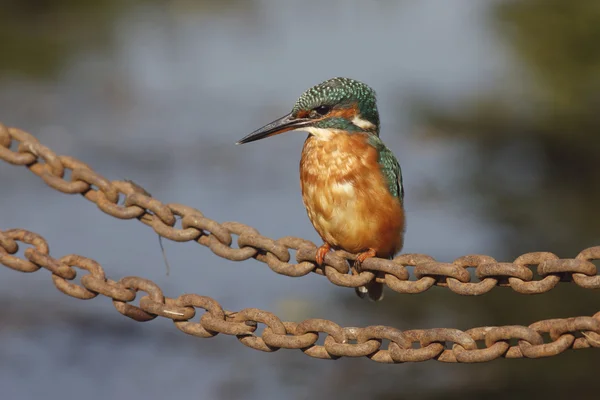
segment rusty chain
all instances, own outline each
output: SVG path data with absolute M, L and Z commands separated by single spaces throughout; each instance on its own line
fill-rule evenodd
M 402 254 L 391 260 L 372 258 L 365 260 L 361 274 L 350 275 L 347 260 L 354 260 L 354 255 L 342 251 L 326 254 L 324 266 L 315 264 L 316 245 L 309 241 L 294 237 L 284 237 L 276 240 L 263 236 L 255 229 L 245 224 L 234 222 L 219 223 L 204 216 L 199 210 L 176 203 L 164 204 L 153 198 L 143 189 L 132 182 L 119 180 L 109 181 L 82 162 L 70 156 L 59 156 L 27 132 L 0 124 L 0 159 L 15 165 L 24 165 L 51 187 L 63 193 L 80 194 L 107 214 L 120 219 L 137 219 L 149 226 L 160 236 L 179 242 L 194 241 L 207 247 L 218 256 L 237 262 L 253 258 L 265 263 L 277 273 L 293 277 L 304 276 L 311 272 L 326 276 L 335 285 L 347 287 L 363 286 L 375 277 L 373 271 L 382 271 L 385 277 L 375 278 L 398 293 L 421 293 L 434 286 L 448 287 L 451 291 L 463 295 L 483 295 L 497 286 L 508 286 L 518 293 L 537 294 L 549 291 L 561 281 L 574 283 L 586 289 L 600 289 L 600 276 L 591 260 L 600 258 L 600 246 L 584 249 L 575 259 L 560 259 L 557 255 L 547 252 L 536 252 L 524 254 L 510 263 L 498 262 L 492 257 L 481 255 L 468 255 L 447 263 L 438 262 L 429 256 L 421 254 Z M 413 266 L 416 279 L 411 280 L 407 266 Z M 290 251 L 295 251 L 296 263 L 290 263 Z M 533 268 L 542 279 L 534 279 Z M 237 247 L 231 245 L 237 235 Z M 477 281 L 470 275 L 473 268 Z
M 49 270 L 54 284 L 61 292 L 78 299 L 91 299 L 100 294 L 112 299 L 114 307 L 122 314 L 140 322 L 151 320 L 159 316 L 172 320 L 179 330 L 198 337 L 208 338 L 221 334 L 236 336 L 241 343 L 256 350 L 271 352 L 281 349 L 299 349 L 310 357 L 325 359 L 336 359 L 342 357 L 367 357 L 376 362 L 385 363 L 419 362 L 433 359 L 438 361 L 467 363 L 484 362 L 500 358 L 536 358 L 554 356 L 567 350 L 600 347 L 600 311 L 591 317 L 587 316 L 539 321 L 528 326 L 479 327 L 464 331 L 446 328 L 402 331 L 389 326 L 342 327 L 332 321 L 321 319 L 308 319 L 299 323 L 282 321 L 272 313 L 254 308 L 247 308 L 235 313 L 225 310 L 212 298 L 195 294 L 184 294 L 176 298 L 166 297 L 158 286 L 150 280 L 139 277 L 125 277 L 117 281 L 108 279 L 101 265 L 89 258 L 77 255 L 68 255 L 57 259 L 50 256 L 48 243 L 38 234 L 20 229 L 0 231 L 0 264 L 20 272 L 34 272 L 42 268 Z M 15 256 L 20 245 L 28 245 L 21 258 Z M 79 284 L 73 282 L 78 270 L 84 270 Z M 133 304 L 138 292 L 145 292 L 138 305 Z M 205 311 L 197 322 L 192 321 L 199 309 Z M 323 344 L 316 344 L 322 333 L 325 337 Z M 256 334 L 259 323 L 264 326 L 261 334 Z M 549 341 L 545 342 L 544 335 L 549 336 Z

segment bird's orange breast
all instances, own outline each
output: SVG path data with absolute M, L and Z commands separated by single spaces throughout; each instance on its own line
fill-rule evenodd
M 305 143 L 300 164 L 301 185 L 303 200 L 310 220 L 325 243 L 352 253 L 358 253 L 373 248 L 379 257 L 391 257 L 402 248 L 405 222 L 403 206 L 400 200 L 391 194 L 379 167 L 377 150 L 367 143 L 368 138 L 366 134 L 341 134 L 334 134 L 326 140 L 309 135 Z

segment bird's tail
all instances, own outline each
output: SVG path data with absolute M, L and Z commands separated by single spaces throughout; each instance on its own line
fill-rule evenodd
M 382 300 L 384 296 L 383 289 L 383 284 L 378 282 L 377 283 L 375 279 L 363 286 L 359 287 L 355 289 L 356 293 L 360 298 L 365 298 L 367 295 L 369 300 L 374 301 L 378 301 Z M 383 277 L 385 273 L 380 272 L 376 273 L 376 277 Z

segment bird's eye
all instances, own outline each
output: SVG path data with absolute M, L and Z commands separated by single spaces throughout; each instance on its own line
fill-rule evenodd
M 331 107 L 326 105 L 322 105 L 316 107 L 311 110 L 310 116 L 314 118 L 326 115 L 331 109 Z

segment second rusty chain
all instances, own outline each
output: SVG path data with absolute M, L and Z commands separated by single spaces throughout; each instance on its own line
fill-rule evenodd
M 470 255 L 458 258 L 451 263 L 444 263 L 422 254 L 402 254 L 391 260 L 370 257 L 363 264 L 363 272 L 357 275 L 350 275 L 347 261 L 355 256 L 342 251 L 326 254 L 324 266 L 315 265 L 316 244 L 298 237 L 286 237 L 275 240 L 261 235 L 257 230 L 247 225 L 235 222 L 219 223 L 206 217 L 197 209 L 176 203 L 164 204 L 153 198 L 141 188 L 131 182 L 119 180 L 109 181 L 86 164 L 72 157 L 58 155 L 25 131 L 0 125 L 0 159 L 12 164 L 26 166 L 52 188 L 67 194 L 80 194 L 97 205 L 103 212 L 120 219 L 137 219 L 150 226 L 161 236 L 177 242 L 195 241 L 209 248 L 220 257 L 235 261 L 241 261 L 253 258 L 265 263 L 275 272 L 292 277 L 304 276 L 311 272 L 326 276 L 335 285 L 347 287 L 363 286 L 374 278 L 374 271 L 385 272 L 385 277 L 376 279 L 398 293 L 421 293 L 435 285 L 445 287 L 460 295 L 482 295 L 497 286 L 509 286 L 518 293 L 534 294 L 548 292 L 561 281 L 572 281 L 583 288 L 594 289 L 600 288 L 600 277 L 592 260 L 600 259 L 600 246 L 585 249 L 572 259 L 561 259 L 553 253 L 537 252 L 524 254 L 510 263 L 498 262 L 492 257 L 481 255 Z M 415 266 L 416 280 L 411 280 L 406 266 Z M 474 268 L 478 281 L 472 281 L 468 268 Z M 543 279 L 533 280 L 532 266 L 537 268 L 537 273 Z M 296 263 L 290 263 L 290 250 L 295 250 Z M 238 248 L 232 247 L 233 235 L 237 235 Z M 176 228 L 177 217 L 181 217 L 181 228 Z M 18 143 L 17 150 L 11 150 L 14 141 Z
M 57 289 L 74 298 L 86 300 L 102 295 L 112 299 L 114 307 L 122 314 L 140 322 L 152 320 L 158 316 L 172 320 L 177 328 L 188 334 L 203 338 L 209 338 L 220 334 L 236 336 L 241 343 L 248 347 L 265 352 L 272 352 L 281 349 L 297 349 L 311 357 L 323 359 L 336 359 L 342 357 L 367 357 L 376 362 L 385 363 L 417 362 L 431 360 L 466 363 L 485 362 L 500 358 L 535 358 L 555 356 L 569 349 L 600 348 L 600 311 L 596 315 L 538 321 L 528 326 L 516 325 L 472 328 L 466 331 L 448 328 L 401 330 L 388 326 L 344 327 L 326 319 L 308 319 L 299 323 L 283 321 L 271 312 L 254 308 L 247 308 L 237 312 L 226 311 L 212 298 L 195 294 L 183 294 L 175 298 L 166 297 L 156 283 L 140 277 L 131 276 L 115 281 L 108 278 L 100 264 L 89 258 L 72 254 L 56 259 L 49 254 L 49 245 L 43 237 L 33 232 L 21 229 L 0 231 L 0 264 L 20 272 L 31 273 L 43 268 L 50 271 L 52 280 Z M 134 303 L 139 292 L 146 293 L 139 300 L 139 306 Z M 21 245 L 27 246 L 20 257 L 16 255 Z M 198 321 L 192 321 L 198 311 L 204 311 Z M 74 280 L 79 271 L 83 272 L 79 284 Z M 257 329 L 259 324 L 265 327 L 261 332 Z M 317 344 L 323 334 L 323 344 Z

